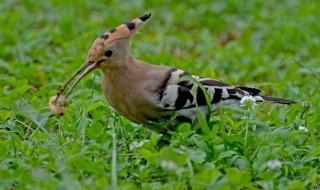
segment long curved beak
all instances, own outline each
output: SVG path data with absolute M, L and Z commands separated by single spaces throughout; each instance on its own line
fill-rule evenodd
M 63 93 L 66 88 L 76 76 L 80 74 L 83 70 L 85 70 L 78 78 L 70 88 L 66 94 L 65 97 L 66 98 L 68 97 L 74 88 L 79 82 L 82 78 L 92 71 L 100 66 L 100 64 L 96 62 L 94 62 L 86 61 L 69 79 L 64 83 L 60 89 L 57 94 L 57 98 Z

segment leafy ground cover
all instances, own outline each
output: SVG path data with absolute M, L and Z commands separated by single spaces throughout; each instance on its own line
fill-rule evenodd
M 127 189 L 319 189 L 320 157 L 319 137 L 320 123 L 319 97 L 320 91 L 320 37 L 319 12 L 320 2 L 315 0 L 250 1 L 198 1 L 171 2 L 161 1 L 86 1 L 56 0 L 46 1 L 24 0 L 3 0 L 0 4 L 0 88 L 0 189 L 109 189 L 114 188 Z M 180 124 L 170 140 L 170 145 L 160 147 L 158 142 L 162 137 L 143 128 L 118 115 L 105 101 L 100 88 L 101 73 L 97 71 L 83 80 L 71 96 L 64 116 L 59 118 L 51 114 L 47 105 L 49 97 L 55 94 L 63 82 L 85 61 L 87 52 L 94 39 L 105 31 L 148 12 L 152 12 L 153 16 L 133 40 L 132 51 L 136 58 L 152 63 L 174 66 L 192 73 L 222 80 L 229 83 L 260 88 L 264 93 L 297 100 L 297 104 L 289 106 L 270 104 L 259 104 L 251 109 L 241 106 L 230 106 L 209 121 L 200 123 L 200 127 L 204 133 L 198 133 L 188 124 Z

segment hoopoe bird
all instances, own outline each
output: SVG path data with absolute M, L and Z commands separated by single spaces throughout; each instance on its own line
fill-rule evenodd
M 87 60 L 79 69 L 61 88 L 57 95 L 50 99 L 49 107 L 58 115 L 64 114 L 56 104 L 66 105 L 66 98 L 81 79 L 93 70 L 99 68 L 102 72 L 102 89 L 105 96 L 110 105 L 121 115 L 138 124 L 142 124 L 146 127 L 157 132 L 164 133 L 176 124 L 180 122 L 188 122 L 193 123 L 197 118 L 197 107 L 205 117 L 208 112 L 208 102 L 211 106 L 211 110 L 217 108 L 220 104 L 225 105 L 233 103 L 239 103 L 244 96 L 251 96 L 258 102 L 273 102 L 283 104 L 289 104 L 294 103 L 294 101 L 276 97 L 260 95 L 261 90 L 247 87 L 237 87 L 225 83 L 218 80 L 192 75 L 179 69 L 171 67 L 151 64 L 137 60 L 132 56 L 130 48 L 131 38 L 150 17 L 150 13 L 118 26 L 118 27 L 106 32 L 96 39 L 88 53 Z M 157 127 L 152 124 L 165 122 L 170 119 L 174 112 L 176 116 L 167 127 Z M 63 91 L 74 78 L 82 72 L 84 71 L 70 88 L 65 97 L 62 96 Z M 182 80 L 180 79 L 188 75 L 192 80 Z

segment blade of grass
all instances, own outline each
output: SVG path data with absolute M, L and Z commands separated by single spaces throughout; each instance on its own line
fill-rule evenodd
M 314 71 L 315 70 L 311 68 L 307 65 L 295 58 L 293 58 L 294 61 L 300 65 L 307 69 L 317 78 L 318 78 L 319 81 L 320 79 L 320 75 L 319 75 Z
M 45 128 L 35 119 L 33 115 L 29 116 L 31 117 L 28 117 L 37 127 L 30 136 L 29 138 L 32 139 L 34 136 L 38 131 L 40 129 L 46 133 L 49 134 Z
M 111 179 L 112 189 L 118 190 L 118 184 L 117 167 L 117 140 L 116 135 L 115 128 L 120 122 L 120 116 L 116 114 L 113 126 L 112 127 L 112 132 L 111 130 L 112 136 L 112 145 L 113 143 L 112 150 L 112 164 L 111 175 Z
M 200 108 L 199 108 L 197 103 L 196 102 L 197 116 L 197 117 L 199 121 L 202 132 L 207 135 L 212 139 L 214 138 L 214 136 L 209 127 L 208 124 L 203 116 L 201 111 Z

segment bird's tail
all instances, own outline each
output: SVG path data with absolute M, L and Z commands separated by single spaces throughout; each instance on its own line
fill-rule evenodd
M 269 96 L 260 96 L 265 100 L 263 101 L 270 102 L 271 102 L 283 104 L 289 104 L 296 103 L 296 101 L 286 99 L 280 98 Z

